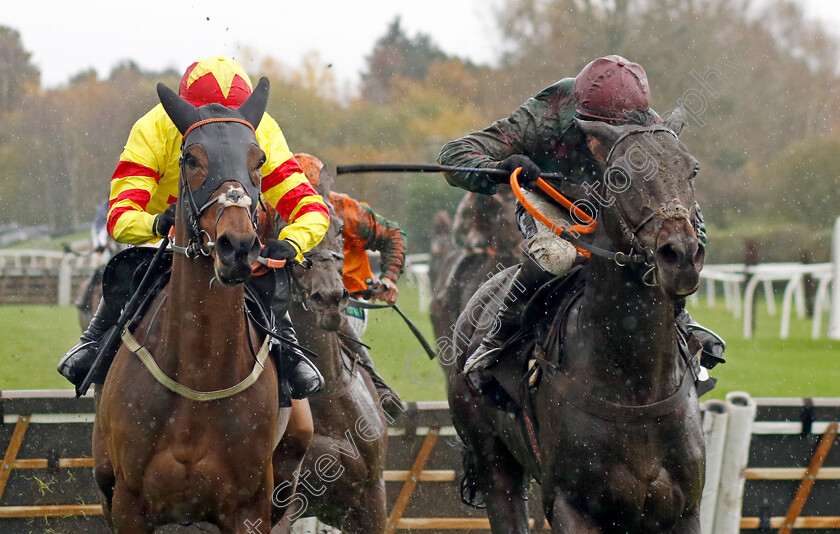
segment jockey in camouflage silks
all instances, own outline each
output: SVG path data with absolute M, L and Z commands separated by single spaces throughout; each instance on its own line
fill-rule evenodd
M 594 60 L 586 65 L 576 77 L 562 79 L 528 100 L 506 118 L 498 120 L 484 130 L 474 132 L 445 144 L 437 160 L 443 165 L 470 168 L 496 168 L 511 171 L 522 168 L 519 180 L 526 198 L 539 210 L 562 227 L 575 225 L 570 214 L 541 193 L 526 189 L 544 172 L 563 174 L 567 180 L 597 194 L 597 190 L 586 186 L 598 183 L 602 173 L 586 142 L 586 137 L 574 120 L 606 121 L 615 124 L 654 125 L 662 120 L 649 106 L 650 90 L 644 68 L 616 54 Z M 568 242 L 559 238 L 546 226 L 537 221 L 517 202 L 517 217 L 528 257 L 522 264 L 497 318 L 499 327 L 489 333 L 465 364 L 464 371 L 474 386 L 480 386 L 482 379 L 478 371 L 493 363 L 503 344 L 527 318 L 520 318 L 521 311 L 537 289 L 553 277 L 566 273 L 577 257 L 577 250 Z M 450 172 L 444 174 L 450 184 L 477 193 L 492 194 L 509 182 L 509 178 L 476 172 Z M 704 363 L 710 366 L 719 361 L 723 346 L 722 340 L 702 329 L 696 332 L 704 344 Z M 705 243 L 705 227 L 698 205 L 694 225 L 701 240 Z M 678 315 L 685 324 L 697 326 L 679 306 Z

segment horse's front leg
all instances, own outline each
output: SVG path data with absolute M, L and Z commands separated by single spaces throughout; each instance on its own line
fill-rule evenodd
M 569 504 L 566 493 L 558 488 L 553 492 L 545 492 L 543 499 L 546 515 L 551 526 L 551 530 L 552 534 L 601 534 L 601 531 L 592 518 L 581 513 Z
M 528 534 L 527 494 L 526 479 L 524 470 L 502 443 L 491 437 L 491 444 L 477 454 L 479 487 L 486 492 L 486 508 L 493 534 Z
M 263 483 L 251 501 L 241 506 L 231 515 L 219 519 L 219 528 L 220 534 L 269 534 L 272 528 L 270 521 L 272 508 L 271 499 L 273 475 L 270 467 L 267 472 Z
M 293 501 L 297 486 L 297 476 L 304 456 L 312 441 L 314 434 L 313 421 L 308 399 L 292 400 L 292 409 L 285 432 L 273 455 L 274 487 L 272 498 L 273 505 L 272 512 L 272 522 L 277 523 L 282 519 L 288 507 Z
M 135 493 L 128 488 L 124 480 L 118 479 L 115 484 L 111 508 L 111 524 L 113 531 L 122 534 L 152 534 L 156 527 L 150 522 L 147 516 L 147 508 L 142 496 Z
M 694 509 L 694 510 L 687 512 L 679 518 L 675 525 L 671 530 L 671 534 L 700 534 L 701 530 L 700 523 L 699 509 Z
M 381 475 L 379 479 L 371 484 L 362 494 L 360 500 L 365 506 L 352 509 L 342 526 L 341 530 L 342 534 L 380 534 L 385 533 L 387 521 L 387 505 L 384 479 Z

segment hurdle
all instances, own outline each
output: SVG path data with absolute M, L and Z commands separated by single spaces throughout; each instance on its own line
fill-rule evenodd
M 707 450 L 706 480 L 701 507 L 702 533 L 725 534 L 806 530 L 807 534 L 839 534 L 840 524 L 840 448 L 834 445 L 840 413 L 840 398 L 751 398 L 747 393 L 730 393 L 725 401 L 701 402 Z M 0 391 L 0 450 L 4 451 L 0 474 L 0 532 L 19 533 L 67 532 L 108 533 L 91 470 L 90 441 L 93 418 L 93 397 L 75 399 L 71 390 L 47 391 Z M 388 497 L 388 533 L 429 532 L 464 533 L 487 532 L 490 526 L 484 511 L 467 507 L 460 502 L 461 448 L 446 402 L 407 403 L 405 413 L 389 427 L 389 449 L 385 474 Z M 549 531 L 541 509 L 537 484 L 531 484 L 529 515 L 534 532 Z M 336 533 L 314 520 L 301 518 L 294 527 L 296 534 Z

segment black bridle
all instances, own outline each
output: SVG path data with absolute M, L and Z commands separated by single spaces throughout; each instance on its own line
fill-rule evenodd
M 229 149 L 232 142 L 238 141 L 230 136 L 217 134 L 213 135 L 200 127 L 208 124 L 225 122 L 245 125 L 254 133 L 254 127 L 243 119 L 231 117 L 216 117 L 196 122 L 185 132 L 181 146 L 181 154 L 179 160 L 180 177 L 179 182 L 179 195 L 185 200 L 182 204 L 182 218 L 186 224 L 189 243 L 185 248 L 172 243 L 173 251 L 183 254 L 192 259 L 201 256 L 209 256 L 215 246 L 209 233 L 201 227 L 200 218 L 207 209 L 220 200 L 221 196 L 212 197 L 224 182 L 234 181 L 240 183 L 245 193 L 244 197 L 250 198 L 250 206 L 246 207 L 255 231 L 258 223 L 258 208 L 261 201 L 261 193 L 259 185 L 254 184 L 250 177 L 242 178 L 237 170 L 212 165 L 205 180 L 197 190 L 193 191 L 190 187 L 187 180 L 185 148 L 197 143 L 220 150 Z M 228 205 L 223 203 L 216 216 L 216 226 Z M 191 135 L 193 138 L 190 143 L 186 142 Z M 217 150 L 208 150 L 209 154 Z
M 576 239 L 572 243 L 578 245 L 591 253 L 613 261 L 618 265 L 623 267 L 629 264 L 641 264 L 648 268 L 642 278 L 644 284 L 651 286 L 657 285 L 654 251 L 651 247 L 645 247 L 638 236 L 639 232 L 652 221 L 661 225 L 664 220 L 679 218 L 690 220 L 689 211 L 678 203 L 673 206 L 669 205 L 662 205 L 659 209 L 653 210 L 639 222 L 631 226 L 621 204 L 617 202 L 615 211 L 625 242 L 629 243 L 631 249 L 630 253 L 608 251 Z M 613 144 L 608 153 L 606 160 L 606 174 L 613 172 L 620 172 L 626 176 L 629 174 L 620 166 L 613 162 L 615 152 L 619 145 L 632 136 L 641 135 L 649 135 L 655 132 L 664 132 L 677 138 L 677 134 L 669 128 L 662 126 L 624 132 Z M 692 222 L 693 227 L 697 226 Z

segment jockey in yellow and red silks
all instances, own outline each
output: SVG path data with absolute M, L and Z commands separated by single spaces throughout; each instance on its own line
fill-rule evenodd
M 140 244 L 156 240 L 163 236 L 162 228 L 155 228 L 155 218 L 176 202 L 178 190 L 180 147 L 182 136 L 159 103 L 135 123 L 111 180 L 108 221 L 108 231 L 119 243 Z M 292 244 L 296 249 L 298 261 L 303 260 L 300 254 L 313 248 L 322 239 L 329 225 L 329 213 L 321 197 L 314 191 L 294 158 L 276 121 L 266 112 L 256 131 L 257 140 L 268 158 L 262 168 L 262 195 L 288 224 L 281 232 L 279 238 Z M 179 96 L 196 106 L 217 102 L 234 109 L 244 102 L 251 93 L 252 87 L 248 76 L 237 62 L 224 58 L 208 58 L 195 63 L 186 70 L 180 85 Z
M 181 145 L 183 137 L 159 103 L 134 124 L 111 180 L 107 230 L 117 242 L 136 245 L 157 241 L 168 233 L 175 220 L 175 208 L 179 187 Z M 329 228 L 329 212 L 323 200 L 311 186 L 294 158 L 276 121 L 266 112 L 256 128 L 256 139 L 267 156 L 262 171 L 261 191 L 263 197 L 287 223 L 276 239 L 268 239 L 261 255 L 274 259 L 303 261 L 303 255 L 319 243 Z M 251 279 L 247 282 L 261 298 L 265 306 L 273 308 L 280 336 L 290 341 L 285 350 L 275 355 L 278 369 L 283 365 L 293 398 L 303 398 L 323 387 L 323 377 L 296 347 L 296 337 L 286 309 L 287 288 L 279 287 L 287 278 L 285 273 Z M 222 57 L 210 57 L 196 62 L 189 66 L 182 77 L 179 93 L 182 98 L 197 107 L 213 103 L 235 108 L 244 103 L 253 90 L 250 79 L 238 62 Z M 99 342 L 107 330 L 117 322 L 123 303 L 106 302 L 104 298 L 79 343 L 63 356 L 58 367 L 59 372 L 77 386 L 84 379 L 95 358 Z

